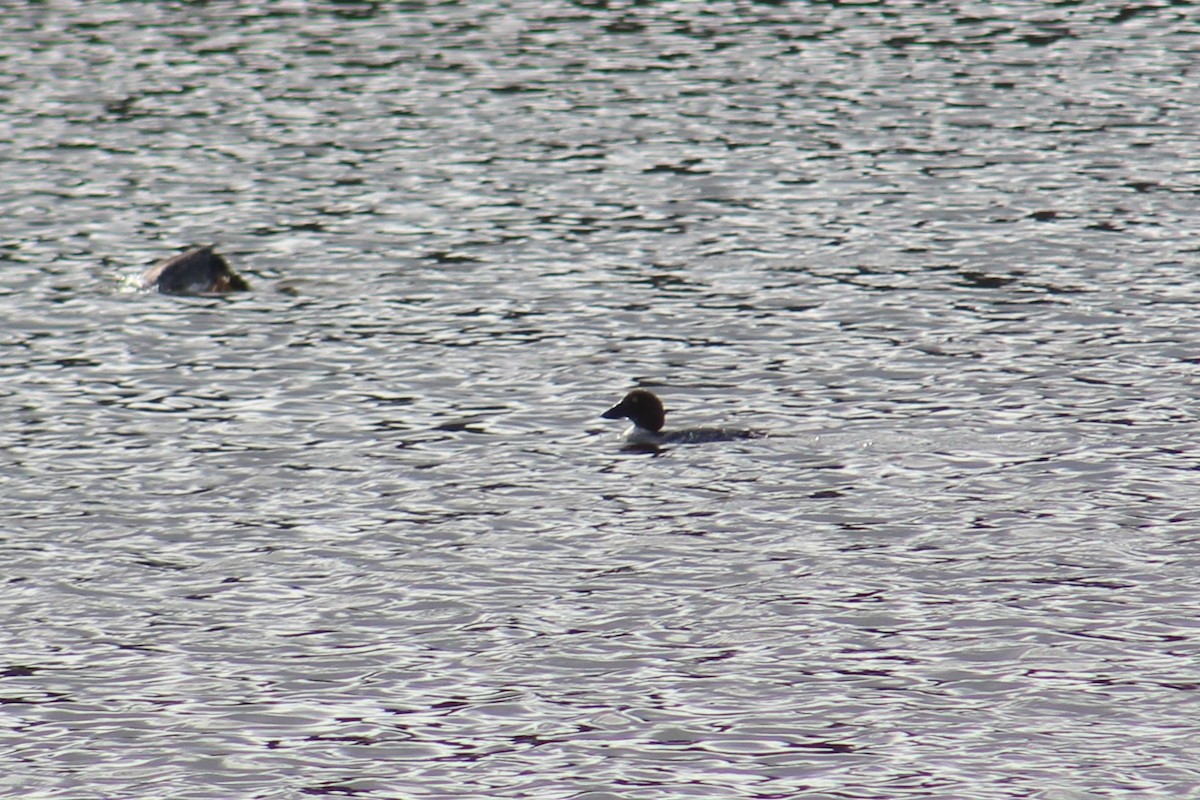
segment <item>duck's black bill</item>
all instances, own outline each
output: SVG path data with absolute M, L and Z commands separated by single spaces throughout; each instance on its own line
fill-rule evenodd
M 621 403 L 606 411 L 601 416 L 602 418 L 611 419 L 619 419 L 625 417 L 625 412 L 624 403 Z

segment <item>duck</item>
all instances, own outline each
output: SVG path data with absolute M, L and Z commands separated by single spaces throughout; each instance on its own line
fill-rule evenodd
M 169 294 L 223 294 L 235 291 L 248 291 L 249 286 L 246 280 L 232 270 L 227 260 L 215 251 L 214 245 L 196 247 L 159 262 L 145 271 L 142 277 L 142 287 Z
M 698 428 L 663 431 L 665 420 L 665 410 L 661 401 L 653 392 L 643 389 L 636 389 L 627 393 L 619 403 L 601 414 L 604 419 L 629 419 L 633 425 L 624 434 L 624 441 L 627 445 L 656 448 L 666 444 L 690 444 L 762 438 L 766 435 L 762 432 L 735 428 Z

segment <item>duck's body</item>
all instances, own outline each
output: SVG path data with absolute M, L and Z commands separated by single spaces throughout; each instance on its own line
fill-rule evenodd
M 164 293 L 177 294 L 193 294 L 224 293 L 249 290 L 249 286 L 243 278 L 232 270 L 225 258 L 215 252 L 212 245 L 195 248 L 160 262 L 147 270 L 142 277 L 143 287 Z
M 638 389 L 628 393 L 620 403 L 600 415 L 608 419 L 628 418 L 634 425 L 623 435 L 626 444 L 639 447 L 656 447 L 669 444 L 694 444 L 745 439 L 761 438 L 764 434 L 750 430 L 731 428 L 706 428 L 684 429 L 664 432 L 665 411 L 659 398 L 650 391 Z

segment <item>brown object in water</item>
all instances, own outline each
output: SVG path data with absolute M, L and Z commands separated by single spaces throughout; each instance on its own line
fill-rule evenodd
M 147 270 L 143 275 L 143 285 L 163 293 L 182 294 L 227 293 L 233 291 L 245 291 L 249 289 L 248 283 L 239 275 L 233 271 L 224 257 L 214 252 L 213 246 L 197 247 L 158 263 Z

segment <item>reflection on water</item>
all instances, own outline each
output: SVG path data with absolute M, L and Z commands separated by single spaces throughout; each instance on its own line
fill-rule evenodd
M 1197 26 L 1184 7 L 612 4 L 30 5 L 3 17 L 6 160 L 0 458 L 5 527 L 3 790 L 20 797 L 296 797 L 813 798 L 1190 796 L 1200 782 L 1187 706 L 1197 686 L 1194 591 L 1197 298 L 1192 272 L 1197 106 L 1190 53 Z M 768 429 L 771 437 L 629 453 L 599 413 L 639 384 L 669 397 L 672 422 Z M 254 290 L 222 298 L 122 292 L 120 280 L 189 245 L 215 241 Z

